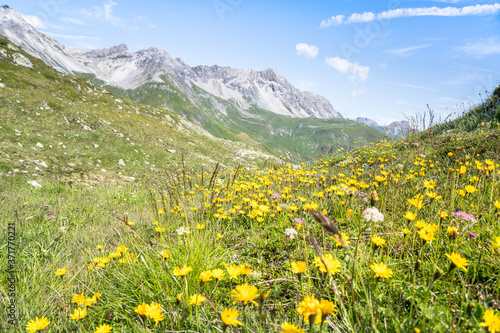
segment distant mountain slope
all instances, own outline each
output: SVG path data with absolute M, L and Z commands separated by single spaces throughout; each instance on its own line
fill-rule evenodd
M 173 112 L 123 99 L 111 93 L 93 86 L 88 80 L 62 74 L 21 50 L 0 35 L 0 102 L 2 113 L 0 120 L 0 173 L 25 175 L 35 179 L 42 174 L 69 181 L 85 181 L 89 184 L 96 184 L 103 181 L 126 181 L 164 171 L 166 167 L 177 171 L 183 164 L 188 169 L 204 166 L 209 169 L 219 162 L 225 165 L 249 165 L 275 159 L 275 157 L 242 143 L 216 138 L 203 129 L 187 121 Z
M 0 7 L 0 32 L 8 35 L 14 43 L 58 70 L 87 78 L 95 85 L 138 102 L 160 107 L 174 111 L 217 137 L 244 142 L 264 149 L 276 155 L 292 152 L 302 158 L 309 158 L 321 152 L 348 146 L 353 142 L 368 143 L 384 136 L 372 129 L 349 121 L 344 121 L 341 116 L 324 97 L 298 90 L 281 75 L 270 69 L 259 71 L 234 69 L 229 67 L 211 66 L 190 67 L 180 58 L 174 59 L 166 51 L 151 48 L 133 53 L 123 44 L 110 48 L 98 50 L 78 50 L 66 48 L 29 25 L 17 12 L 7 7 Z M 324 135 L 324 131 L 310 131 L 306 128 L 323 128 L 332 135 Z
M 382 126 L 373 120 L 365 117 L 359 117 L 354 120 L 357 122 L 362 123 L 394 138 L 404 137 L 407 136 L 410 130 L 410 125 L 408 121 L 395 121 L 390 124 L 386 126 Z

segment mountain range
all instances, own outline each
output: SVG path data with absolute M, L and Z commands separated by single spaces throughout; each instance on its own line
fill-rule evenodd
M 407 136 L 410 131 L 411 127 L 408 121 L 395 121 L 388 125 L 384 126 L 380 125 L 375 121 L 371 119 L 364 117 L 357 117 L 354 121 L 361 123 L 378 130 L 394 138 L 404 137 Z
M 363 143 L 381 138 L 382 134 L 374 132 L 369 128 L 343 118 L 324 97 L 299 90 L 273 69 L 267 69 L 262 71 L 235 69 L 230 67 L 212 66 L 201 66 L 191 67 L 179 58 L 174 59 L 166 51 L 150 48 L 132 53 L 125 44 L 98 50 L 84 50 L 68 48 L 37 30 L 12 8 L 3 5 L 0 9 L 0 33 L 24 50 L 61 72 L 87 78 L 95 85 L 138 102 L 169 109 L 198 125 L 217 137 L 240 141 L 257 146 L 275 154 L 284 154 L 290 151 L 302 157 L 310 157 L 312 153 L 331 151 L 336 147 L 348 145 L 355 141 Z

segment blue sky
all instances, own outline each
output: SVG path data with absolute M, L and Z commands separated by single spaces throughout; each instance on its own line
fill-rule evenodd
M 124 0 L 11 0 L 7 4 L 25 16 L 40 30 L 67 46 L 87 49 L 109 47 L 125 42 L 133 52 L 152 46 L 166 50 L 172 57 L 180 57 L 190 65 L 216 65 L 259 70 L 272 68 L 283 75 L 298 88 L 322 95 L 329 99 L 336 110 L 349 118 L 364 116 L 383 124 L 427 111 L 427 103 L 440 118 L 463 112 L 465 106 L 479 103 L 486 93 L 500 84 L 500 1 L 437 0 L 433 1 L 387 0 L 382 1 L 316 0 L 305 1 L 231 0 L 138 1 Z

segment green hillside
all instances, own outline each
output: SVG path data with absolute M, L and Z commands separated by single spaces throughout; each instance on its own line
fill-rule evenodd
M 164 83 L 148 83 L 138 88 L 126 90 L 121 88 L 107 85 L 102 81 L 97 79 L 93 75 L 81 74 L 82 77 L 89 78 L 93 83 L 117 94 L 141 103 L 167 108 L 181 115 L 190 121 L 202 127 L 215 136 L 226 139 L 245 142 L 259 147 L 275 155 L 283 155 L 289 152 L 298 158 L 309 160 L 321 154 L 335 151 L 341 148 L 347 149 L 356 144 L 366 144 L 388 136 L 379 131 L 351 120 L 341 119 L 297 118 L 280 115 L 255 107 L 243 113 L 237 109 L 233 102 L 222 99 L 209 93 L 197 86 L 192 86 L 198 97 L 198 101 L 194 102 L 174 85 L 168 78 L 163 77 Z M 226 115 L 214 107 L 214 101 L 226 108 Z
M 244 144 L 216 138 L 173 112 L 163 109 L 136 103 L 95 87 L 86 79 L 61 74 L 37 59 L 29 56 L 0 36 L 0 108 L 1 112 L 0 123 L 0 170 L 1 174 L 37 175 L 46 174 L 61 180 L 82 182 L 92 184 L 110 180 L 117 181 L 129 180 L 156 172 L 165 167 L 177 169 L 184 164 L 189 168 L 203 166 L 210 167 L 219 162 L 225 165 L 232 165 L 261 162 L 271 156 Z M 23 61 L 32 68 L 15 63 L 16 58 Z

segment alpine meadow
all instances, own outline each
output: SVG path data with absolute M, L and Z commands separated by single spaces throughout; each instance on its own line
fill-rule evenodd
M 254 70 L 225 66 L 192 66 L 156 48 L 118 46 L 87 49 L 60 45 L 47 31 L 70 19 L 58 16 L 37 28 L 33 18 L 4 5 L 0 10 L 0 268 L 0 332 L 73 332 L 84 333 L 135 332 L 314 333 L 329 332 L 500 332 L 500 89 L 498 76 L 493 87 L 482 89 L 477 103 L 464 103 L 449 117 L 427 105 L 421 114 L 408 113 L 404 120 L 391 119 L 385 127 L 360 112 L 356 120 L 347 119 L 326 97 L 297 88 L 293 79 L 272 69 Z M 368 22 L 381 22 L 390 16 L 391 30 L 371 42 L 378 46 L 393 34 L 401 20 L 449 16 L 486 18 L 500 11 L 500 4 L 467 6 L 458 1 L 432 1 L 432 7 L 336 16 L 317 24 L 316 33 Z M 369 89 L 365 79 L 385 67 L 367 69 L 354 61 L 326 60 L 356 89 Z M 124 24 L 113 10 L 118 4 L 107 0 L 99 13 L 98 0 L 93 15 L 117 27 Z M 227 6 L 219 23 L 236 24 L 233 17 L 252 5 L 248 2 L 220 1 Z M 295 57 L 306 57 L 311 67 L 319 50 L 304 44 L 297 47 Z M 402 58 L 432 46 L 415 46 L 398 52 L 378 53 Z M 84 32 L 92 15 L 81 10 L 81 22 L 73 21 Z M 433 94 L 435 89 L 407 85 L 406 89 Z M 499 50 L 483 45 L 483 60 Z M 344 4 L 337 7 L 358 12 L 362 5 Z M 71 2 L 56 15 L 67 15 Z M 149 22 L 145 17 L 136 21 L 139 27 Z M 395 96 L 401 106 L 411 106 Z

